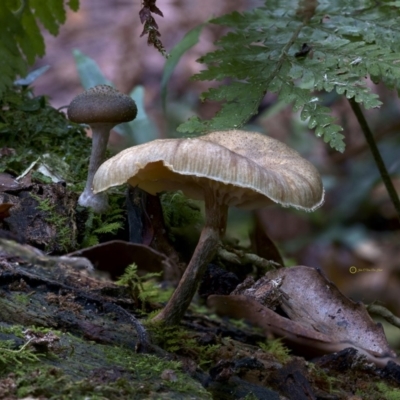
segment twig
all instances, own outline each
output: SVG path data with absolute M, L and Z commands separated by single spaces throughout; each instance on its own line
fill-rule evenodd
M 134 327 L 137 333 L 138 338 L 135 350 L 139 353 L 150 353 L 150 351 L 154 349 L 153 345 L 152 345 L 150 337 L 147 331 L 137 318 L 120 306 L 116 305 L 112 303 L 108 303 L 111 305 L 117 307 L 119 312 L 129 319 L 129 320 Z
M 382 306 L 373 304 L 372 305 L 368 305 L 366 306 L 369 313 L 371 313 L 380 316 L 394 326 L 400 328 L 400 318 L 396 316 L 392 313 L 386 308 Z
M 247 253 L 239 254 L 232 252 L 220 247 L 217 252 L 217 256 L 226 261 L 236 264 L 252 264 L 266 272 L 267 271 L 273 269 L 279 268 L 280 264 L 275 262 L 271 260 L 267 260 L 255 254 L 251 253 Z
M 400 201 L 391 179 L 376 143 L 373 135 L 359 105 L 354 98 L 350 98 L 349 102 L 356 117 L 360 125 L 372 154 L 381 176 L 383 182 L 386 188 L 390 198 L 397 212 L 400 221 Z

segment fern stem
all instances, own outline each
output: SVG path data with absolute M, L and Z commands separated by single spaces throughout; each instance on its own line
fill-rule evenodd
M 391 179 L 377 145 L 371 130 L 362 112 L 360 105 L 356 102 L 354 98 L 350 98 L 349 102 L 356 117 L 360 125 L 367 142 L 379 171 L 383 182 L 391 200 L 397 212 L 400 221 L 400 201 Z

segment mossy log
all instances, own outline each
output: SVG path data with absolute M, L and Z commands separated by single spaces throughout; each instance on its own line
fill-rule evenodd
M 0 343 L 12 343 L 11 348 L 0 347 L 0 398 L 17 398 L 33 395 L 41 398 L 78 399 L 89 395 L 110 399 L 118 398 L 147 399 L 171 398 L 178 399 L 207 399 L 212 398 L 201 384 L 184 372 L 179 362 L 173 360 L 159 349 L 137 348 L 144 332 L 138 332 L 138 326 L 131 323 L 136 311 L 134 304 L 124 293 L 124 289 L 116 286 L 108 281 L 91 276 L 85 272 L 75 270 L 65 264 L 48 267 L 22 263 L 19 258 L 3 254 L 0 260 Z M 22 344 L 28 342 L 28 332 L 35 337 L 31 345 L 22 350 Z M 51 339 L 45 337 L 52 332 Z

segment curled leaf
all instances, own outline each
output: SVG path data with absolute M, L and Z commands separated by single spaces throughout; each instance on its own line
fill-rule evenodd
M 145 245 L 127 242 L 119 240 L 114 240 L 83 249 L 67 254 L 71 257 L 84 257 L 90 260 L 95 269 L 109 273 L 112 278 L 117 278 L 123 274 L 127 266 L 133 263 L 137 264 L 139 269 L 148 272 L 158 272 L 163 271 L 163 267 L 164 263 L 168 263 L 167 257 L 161 253 Z
M 369 360 L 374 362 L 378 365 L 385 365 L 390 360 L 394 361 L 396 354 L 390 349 L 381 325 L 374 322 L 362 304 L 353 302 L 344 295 L 316 269 L 304 266 L 291 267 L 268 272 L 261 280 L 265 281 L 266 288 L 270 288 L 271 282 L 279 282 L 280 300 L 279 308 L 288 318 L 283 317 L 261 303 L 260 298 L 266 304 L 265 297 L 259 295 L 262 288 L 259 281 L 255 283 L 257 290 L 246 287 L 242 294 L 237 294 L 226 296 L 209 296 L 208 303 L 220 314 L 226 315 L 237 318 L 243 318 L 264 329 L 266 333 L 272 333 L 285 338 L 288 343 L 301 346 L 305 352 L 314 355 L 319 354 L 339 351 L 349 347 L 354 347 Z

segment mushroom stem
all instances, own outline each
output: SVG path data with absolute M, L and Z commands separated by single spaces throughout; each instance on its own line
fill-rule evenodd
M 116 124 L 104 123 L 92 123 L 90 125 L 92 129 L 92 149 L 90 159 L 87 179 L 84 191 L 81 194 L 78 201 L 79 205 L 93 208 L 95 212 L 100 213 L 105 211 L 108 207 L 108 202 L 107 195 L 103 193 L 94 194 L 92 188 L 94 175 L 101 164 L 104 161 L 107 147 L 108 140 L 110 135 L 110 131 Z
M 228 210 L 228 206 L 220 204 L 215 195 L 210 192 L 205 194 L 205 213 L 206 220 L 197 245 L 193 255 L 180 281 L 178 286 L 172 295 L 166 306 L 158 315 L 153 318 L 154 321 L 159 321 L 168 326 L 178 324 L 189 306 L 207 266 L 214 256 L 217 250 L 221 237 L 225 232 Z

